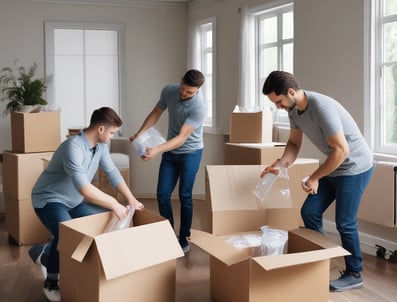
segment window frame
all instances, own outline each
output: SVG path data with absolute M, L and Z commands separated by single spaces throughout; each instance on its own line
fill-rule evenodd
M 284 126 L 289 126 L 289 121 L 287 113 L 277 109 L 275 107 L 262 93 L 262 89 L 263 83 L 267 75 L 260 75 L 261 57 L 260 49 L 265 49 L 263 44 L 260 44 L 260 37 L 261 33 L 259 24 L 261 20 L 277 16 L 278 20 L 277 33 L 277 41 L 271 44 L 277 45 L 278 58 L 277 59 L 277 69 L 283 70 L 283 46 L 292 43 L 292 47 L 294 44 L 294 33 L 291 39 L 282 39 L 283 27 L 282 17 L 284 13 L 289 12 L 294 13 L 294 3 L 289 0 L 285 1 L 278 1 L 264 5 L 254 7 L 249 9 L 247 17 L 248 19 L 248 35 L 253 44 L 252 49 L 246 54 L 248 58 L 242 58 L 248 64 L 253 64 L 255 65 L 245 70 L 251 70 L 253 81 L 249 83 L 242 84 L 242 90 L 245 85 L 246 92 L 243 96 L 256 100 L 250 103 L 246 101 L 241 105 L 247 107 L 249 110 L 257 108 L 264 108 L 265 106 L 269 106 L 273 113 L 273 123 Z
M 392 18 L 382 16 L 383 6 L 383 0 L 366 0 L 364 15 L 366 24 L 365 28 L 364 55 L 366 62 L 364 66 L 365 91 L 364 110 L 364 135 L 374 153 L 376 158 L 391 159 L 397 159 L 396 144 L 386 145 L 383 140 L 383 110 L 384 112 L 383 99 L 384 89 L 382 88 L 384 84 L 382 79 L 383 75 L 382 68 L 387 65 L 383 60 L 383 33 L 382 28 L 385 21 L 397 21 L 397 14 Z
M 191 66 L 200 70 L 204 75 L 207 78 L 201 88 L 207 107 L 209 103 L 206 93 L 206 85 L 211 84 L 211 103 L 212 117 L 206 116 L 203 126 L 203 132 L 216 134 L 221 133 L 217 127 L 216 108 L 216 44 L 216 17 L 211 17 L 197 21 L 194 26 L 194 34 L 192 46 L 192 52 Z M 206 55 L 210 53 L 212 54 L 212 68 L 211 81 L 208 80 L 208 74 L 205 67 L 206 61 Z M 208 32 L 207 27 L 211 27 L 212 35 L 212 47 L 205 47 L 203 41 L 205 33 Z M 209 119 L 211 123 L 207 123 Z
M 49 104 L 55 104 L 54 79 L 55 60 L 54 39 L 54 31 L 59 29 L 94 30 L 102 30 L 115 31 L 117 34 L 118 68 L 118 113 L 121 117 L 124 111 L 125 99 L 125 47 L 125 30 L 123 24 L 113 23 L 93 23 L 71 22 L 57 22 L 49 21 L 51 22 L 45 22 L 45 69 L 47 80 L 47 99 Z M 84 112 L 84 116 L 87 116 L 87 112 Z M 121 131 L 119 129 L 119 135 L 121 135 Z M 85 121 L 86 125 L 89 121 Z M 84 111 L 86 107 L 84 104 Z

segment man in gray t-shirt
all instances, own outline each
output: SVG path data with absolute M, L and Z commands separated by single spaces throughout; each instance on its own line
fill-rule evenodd
M 330 97 L 319 93 L 301 89 L 298 83 L 292 74 L 281 71 L 273 71 L 267 78 L 263 86 L 263 92 L 278 109 L 284 109 L 288 112 L 290 123 L 290 135 L 282 157 L 262 172 L 261 177 L 270 172 L 277 173 L 275 167 L 279 165 L 288 167 L 295 161 L 301 149 L 303 134 L 323 153 L 327 156 L 324 162 L 309 176 L 302 183 L 302 189 L 309 194 L 301 208 L 301 214 L 306 227 L 323 233 L 323 213 L 335 200 L 335 222 L 341 238 L 342 246 L 352 254 L 345 257 L 346 268 L 339 278 L 330 282 L 330 291 L 340 291 L 363 287 L 363 282 L 361 274 L 362 268 L 362 259 L 358 231 L 357 214 L 362 196 L 371 178 L 373 171 L 373 156 L 355 121 L 342 105 Z
M 159 100 L 154 108 L 144 121 L 137 133 L 130 137 L 131 142 L 151 127 L 155 125 L 164 111 L 168 109 L 168 132 L 167 141 L 157 146 L 146 148 L 146 154 L 141 157 L 145 161 L 162 154 L 157 187 L 157 199 L 160 214 L 169 220 L 174 228 L 174 221 L 171 200 L 171 195 L 179 179 L 180 219 L 179 242 L 185 254 L 191 250 L 187 239 L 190 235 L 193 214 L 192 191 L 196 176 L 200 165 L 203 147 L 202 127 L 206 112 L 206 107 L 200 89 L 204 81 L 204 76 L 199 70 L 188 70 L 179 84 L 168 85 L 163 88 Z

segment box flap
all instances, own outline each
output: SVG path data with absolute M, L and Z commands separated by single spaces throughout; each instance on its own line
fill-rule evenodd
M 89 236 L 84 236 L 74 251 L 71 257 L 75 260 L 79 262 L 82 262 L 86 254 L 91 246 L 92 242 L 93 242 L 93 238 Z
M 236 210 L 243 210 L 250 209 L 254 210 L 258 209 L 254 192 L 255 187 L 260 178 L 260 174 L 262 170 L 262 166 L 258 165 L 251 166 L 237 165 L 226 166 L 208 165 L 207 164 L 206 169 L 211 200 L 211 206 L 213 211 Z
M 95 241 L 102 264 L 106 280 L 112 279 L 155 265 L 184 256 L 184 254 L 178 242 L 173 229 L 168 221 L 164 220 L 159 222 L 143 225 L 108 233 L 101 234 L 95 237 Z
M 237 249 L 227 242 L 226 243 L 225 239 L 209 233 L 197 230 L 191 230 L 191 235 L 190 240 L 196 245 L 211 255 L 227 265 L 232 265 L 239 262 L 247 260 L 249 256 L 246 251 Z
M 294 265 L 298 265 L 315 262 L 341 256 L 350 255 L 346 250 L 339 246 L 334 247 L 320 250 L 309 251 L 298 253 L 270 256 L 254 257 L 251 259 L 257 263 L 266 270 L 271 270 L 285 267 L 289 267 Z
M 297 228 L 289 231 L 290 235 L 290 236 L 295 235 L 296 235 L 309 241 L 314 243 L 323 248 L 331 248 L 339 246 L 339 245 L 331 240 L 321 233 L 307 228 Z

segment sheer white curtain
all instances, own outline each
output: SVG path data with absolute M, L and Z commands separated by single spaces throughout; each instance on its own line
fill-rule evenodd
M 255 63 L 254 38 L 251 36 L 254 32 L 254 22 L 249 9 L 247 6 L 242 6 L 240 9 L 241 24 L 240 41 L 240 51 L 239 74 L 239 84 L 238 105 L 243 107 L 248 108 L 256 107 L 258 103 L 255 98 L 256 98 L 255 87 Z

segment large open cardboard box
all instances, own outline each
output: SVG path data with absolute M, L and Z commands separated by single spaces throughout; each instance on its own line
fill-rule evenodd
M 134 212 L 133 227 L 108 233 L 102 233 L 112 217 L 112 213 L 104 213 L 71 220 L 60 224 L 60 235 L 58 247 L 60 254 L 60 277 L 61 301 L 66 302 L 79 302 L 94 301 L 99 302 L 118 301 L 173 302 L 175 298 L 176 274 L 176 259 L 184 255 L 169 221 L 154 213 L 147 210 Z
M 224 165 L 258 165 L 271 164 L 275 161 L 282 156 L 285 148 L 285 143 L 270 142 L 272 143 L 224 143 Z
M 228 243 L 223 237 L 201 231 L 192 230 L 191 241 L 210 254 L 210 292 L 212 299 L 218 302 L 293 302 L 297 301 L 314 302 L 329 302 L 329 280 L 330 258 L 347 255 L 348 252 L 319 233 L 314 231 L 302 228 L 298 228 L 288 231 L 288 250 L 286 254 L 268 256 L 252 257 L 251 248 L 241 249 L 237 248 Z M 278 218 L 289 218 L 285 213 L 279 213 Z M 275 209 L 269 209 L 268 217 L 272 216 Z M 283 220 L 278 220 L 279 228 L 283 226 Z M 287 212 L 292 209 L 283 209 L 282 212 Z M 265 216 L 262 223 L 267 224 Z
M 321 234 L 307 229 L 301 228 L 300 207 L 286 208 L 277 208 L 277 200 L 271 200 L 271 208 L 257 209 L 255 197 L 252 193 L 262 166 L 239 166 L 206 166 L 207 186 L 207 201 L 211 204 L 213 225 L 213 234 L 196 230 L 192 230 L 191 241 L 210 255 L 210 290 L 212 299 L 218 302 L 283 302 L 294 301 L 317 302 L 328 302 L 329 292 L 329 280 L 330 258 L 348 255 L 348 252 Z M 244 233 L 255 233 L 260 232 L 260 227 L 265 225 L 279 229 L 288 230 L 288 249 L 287 254 L 270 256 L 252 257 L 252 249 L 237 249 L 225 240 L 226 236 Z
M 16 112 L 11 112 L 11 124 L 12 146 L 13 152 L 20 152 L 24 153 L 37 152 L 55 151 L 61 142 L 60 137 L 60 112 L 40 112 L 36 113 Z
M 255 187 L 260 179 L 260 174 L 263 170 L 265 166 L 259 165 L 208 165 L 206 168 L 206 179 L 205 183 L 206 197 L 206 207 L 208 212 L 209 222 L 208 228 L 203 229 L 215 234 L 226 234 L 246 230 L 258 230 L 263 224 L 263 217 L 267 209 L 259 209 L 254 191 Z M 295 208 L 300 208 L 304 201 L 307 195 L 301 188 L 301 180 L 318 168 L 320 162 L 316 159 L 311 159 L 299 158 L 288 169 L 289 180 L 281 179 L 277 179 L 267 196 L 266 200 L 266 204 L 271 203 L 275 208 L 286 207 L 285 203 L 277 202 L 280 197 L 280 191 L 289 187 L 290 195 L 290 203 Z

